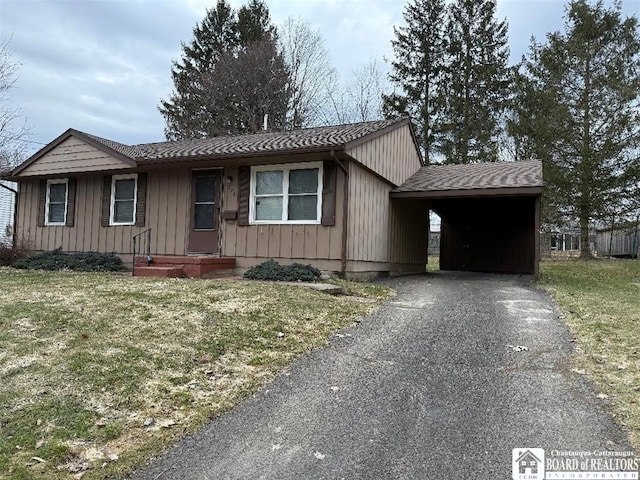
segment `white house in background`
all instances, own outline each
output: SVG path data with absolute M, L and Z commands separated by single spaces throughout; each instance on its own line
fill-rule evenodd
M 8 240 L 12 240 L 12 232 L 14 216 L 15 193 L 12 191 L 0 186 L 0 243 L 3 243 Z M 17 190 L 17 184 L 2 180 L 0 184 L 13 190 Z

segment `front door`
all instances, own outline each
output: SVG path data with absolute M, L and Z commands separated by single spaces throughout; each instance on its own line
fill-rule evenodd
M 221 181 L 221 170 L 199 170 L 192 172 L 192 202 L 188 248 L 189 253 L 205 253 L 214 254 L 219 252 L 220 199 Z

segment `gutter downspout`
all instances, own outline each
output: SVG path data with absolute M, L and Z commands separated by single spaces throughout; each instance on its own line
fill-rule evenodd
M 331 158 L 344 173 L 343 198 L 342 238 L 341 241 L 341 277 L 345 278 L 346 274 L 347 260 L 348 236 L 349 188 L 349 164 L 348 159 L 344 159 L 344 164 L 339 161 L 336 156 L 333 150 L 329 153 Z

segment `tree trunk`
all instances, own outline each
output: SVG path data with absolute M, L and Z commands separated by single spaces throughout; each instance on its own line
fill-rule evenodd
M 594 258 L 591 252 L 589 242 L 589 221 L 588 217 L 581 216 L 580 221 L 580 233 L 581 237 L 580 246 L 580 259 L 592 259 Z
M 582 98 L 584 112 L 582 129 L 583 141 L 580 164 L 580 186 L 581 190 L 580 221 L 581 239 L 580 254 L 580 258 L 585 259 L 589 259 L 594 258 L 590 251 L 589 240 L 589 219 L 593 209 L 591 191 L 593 180 L 592 174 L 593 170 L 592 166 L 592 160 L 593 152 L 591 144 L 591 131 L 590 104 L 591 82 L 591 64 L 589 55 L 587 55 L 585 60 L 584 81 L 584 88 Z M 589 44 L 586 51 L 590 52 Z

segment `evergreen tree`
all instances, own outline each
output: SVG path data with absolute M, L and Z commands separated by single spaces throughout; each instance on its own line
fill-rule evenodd
M 170 95 L 168 100 L 162 100 L 159 109 L 166 121 L 165 136 L 170 140 L 194 137 L 203 137 L 207 135 L 209 119 L 208 111 L 204 108 L 206 92 L 202 87 L 201 79 L 204 74 L 211 71 L 223 53 L 232 51 L 239 45 L 235 13 L 225 0 L 219 0 L 215 9 L 207 9 L 205 18 L 193 30 L 193 38 L 189 44 L 182 43 L 182 62 L 173 61 L 171 73 L 175 90 Z
M 238 12 L 237 23 L 237 28 L 240 44 L 246 46 L 254 42 L 259 42 L 268 37 L 275 40 L 276 36 L 276 27 L 272 25 L 269 10 L 262 0 L 250 0 L 248 4 L 240 8 Z
M 183 52 L 181 62 L 174 62 L 172 72 L 175 90 L 166 101 L 162 100 L 159 109 L 166 121 L 165 136 L 169 139 L 200 138 L 225 134 L 252 133 L 262 128 L 264 115 L 269 115 L 270 128 L 283 128 L 289 92 L 288 87 L 289 81 L 286 67 L 277 46 L 277 29 L 272 25 L 267 7 L 261 0 L 251 0 L 236 13 L 225 0 L 219 0 L 214 10 L 207 10 L 204 20 L 194 28 L 194 37 L 190 43 L 181 45 Z
M 503 114 L 506 108 L 512 74 L 508 64 L 509 57 L 507 23 L 496 19 L 496 0 L 455 0 L 449 7 L 446 33 L 448 60 L 446 68 L 446 90 L 441 151 L 447 163 L 464 163 L 490 161 L 497 161 L 499 153 L 499 139 L 503 130 Z
M 619 216 L 621 209 L 639 194 L 640 166 L 638 151 L 640 136 L 640 37 L 637 17 L 622 18 L 620 2 L 607 10 L 600 0 L 593 5 L 584 0 L 572 0 L 567 5 L 564 31 L 548 34 L 544 44 L 532 42 L 528 56 L 522 61 L 511 131 L 521 145 L 543 161 L 550 208 L 566 218 L 579 220 L 581 233 L 581 257 L 590 257 L 588 237 L 590 221 L 617 211 Z
M 442 76 L 445 59 L 445 40 L 444 36 L 445 0 L 413 0 L 405 6 L 403 16 L 406 26 L 394 28 L 395 37 L 392 41 L 395 58 L 392 62 L 391 82 L 400 90 L 392 94 L 383 96 L 383 110 L 386 116 L 410 115 L 417 124 L 417 134 L 427 164 L 431 163 L 431 157 L 437 149 L 438 136 L 440 128 L 441 96 L 444 92 L 442 86 Z
M 203 85 L 208 94 L 204 106 L 209 115 L 208 134 L 212 136 L 234 133 L 254 133 L 263 129 L 264 116 L 267 115 L 268 129 L 285 129 L 287 106 L 289 99 L 289 79 L 283 58 L 277 51 L 275 43 L 269 37 L 259 41 L 253 42 L 236 53 L 229 52 L 222 55 L 214 71 L 203 76 Z

